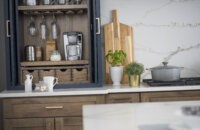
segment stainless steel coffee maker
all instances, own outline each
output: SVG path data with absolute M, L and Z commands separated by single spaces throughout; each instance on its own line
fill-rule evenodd
M 71 60 L 69 61 L 76 60 L 82 60 L 82 52 L 83 38 L 83 34 L 80 32 L 64 32 L 63 35 L 64 40 L 64 44 L 65 56 L 66 60 Z

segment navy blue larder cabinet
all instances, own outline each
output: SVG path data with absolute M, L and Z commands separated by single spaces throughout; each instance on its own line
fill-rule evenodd
M 60 83 L 55 86 L 56 89 L 65 88 L 73 88 L 96 87 L 102 87 L 102 52 L 101 37 L 100 1 L 98 0 L 83 0 L 83 5 L 72 5 L 74 4 L 66 5 L 54 5 L 59 8 L 57 9 L 52 5 L 43 5 L 40 3 L 36 3 L 39 5 L 33 6 L 22 5 L 22 0 L 4 0 L 4 13 L 3 20 L 1 19 L 2 24 L 6 26 L 0 30 L 6 33 L 1 33 L 1 37 L 4 37 L 4 41 L 1 43 L 1 53 L 5 54 L 0 56 L 5 65 L 0 68 L 2 70 L 6 70 L 4 81 L 8 90 L 23 90 L 24 86 L 22 82 L 22 62 L 25 62 L 24 55 L 24 49 L 26 40 L 33 38 L 25 38 L 30 36 L 23 30 L 26 30 L 29 17 L 33 16 L 37 20 L 39 21 L 36 25 L 38 30 L 37 36 L 34 38 L 39 39 L 40 37 L 40 20 L 41 14 L 45 16 L 48 23 L 51 13 L 55 15 L 59 19 L 65 19 L 61 16 L 66 17 L 67 21 L 61 21 L 67 26 L 72 28 L 70 31 L 80 31 L 79 27 L 86 30 L 83 34 L 83 38 L 84 40 L 83 45 L 88 46 L 83 49 L 83 53 L 88 53 L 83 55 L 88 62 L 88 82 L 76 82 L 74 81 L 70 83 Z M 66 12 L 70 10 L 76 13 L 80 10 L 82 10 L 83 15 L 73 14 L 67 14 Z M 82 18 L 87 20 L 87 28 L 81 25 L 80 26 Z M 73 67 L 79 66 L 74 63 L 71 67 L 71 73 L 73 76 Z M 59 37 L 62 38 L 63 32 L 62 27 L 60 27 L 60 32 Z M 63 44 L 61 39 L 55 44 Z M 43 9 L 40 7 L 47 7 L 48 10 Z M 45 46 L 46 42 L 44 42 L 42 46 Z M 74 20 L 70 20 L 71 17 Z M 57 47 L 58 49 L 63 47 Z M 38 65 L 37 68 L 41 68 Z M 82 23 L 84 24 L 84 19 Z M 38 82 L 40 79 L 38 77 Z M 44 13 L 48 12 L 48 14 Z M 50 32 L 50 28 L 48 31 Z M 45 68 L 45 66 L 41 66 Z M 63 51 L 60 52 L 63 53 Z

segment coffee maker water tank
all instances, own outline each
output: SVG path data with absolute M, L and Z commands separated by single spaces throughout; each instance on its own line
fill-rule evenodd
M 83 38 L 83 34 L 80 32 L 65 32 L 64 34 L 63 32 L 64 44 L 65 56 L 66 60 L 81 60 L 82 58 L 82 52 Z

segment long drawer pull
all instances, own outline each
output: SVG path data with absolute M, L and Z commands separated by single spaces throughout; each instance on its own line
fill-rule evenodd
M 48 107 L 44 107 L 47 109 L 63 109 L 63 106 L 46 106 Z
M 11 37 L 11 35 L 9 33 L 9 28 L 10 20 L 6 20 L 6 33 L 7 37 Z
M 131 98 L 122 98 L 120 99 L 112 99 L 115 100 L 131 100 Z

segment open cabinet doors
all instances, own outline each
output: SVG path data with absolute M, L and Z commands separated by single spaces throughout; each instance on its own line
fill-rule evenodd
M 12 89 L 16 86 L 17 80 L 17 68 L 16 64 L 17 59 L 16 46 L 17 48 L 16 42 L 16 38 L 15 31 L 16 33 L 15 25 L 16 27 L 15 12 L 15 2 L 12 0 L 4 0 L 5 4 L 4 9 L 7 9 L 7 18 L 5 19 L 6 21 L 6 62 L 7 70 L 6 72 L 8 76 L 8 80 L 9 82 L 7 88 L 8 90 Z
M 4 21 L 5 23 L 5 27 L 7 26 L 8 27 L 7 32 L 8 36 L 5 35 L 6 39 L 5 49 L 6 51 L 6 64 L 7 84 L 8 82 L 7 89 L 10 90 L 21 90 L 25 88 L 19 84 L 21 80 L 20 77 L 20 66 L 21 56 L 20 58 L 21 53 L 19 52 L 23 51 L 20 47 L 21 42 L 19 38 L 21 34 L 19 33 L 21 28 L 19 22 L 20 24 L 20 19 L 18 9 L 18 1 L 20 0 L 4 0 L 5 4 L 3 9 L 5 9 L 7 14 Z M 86 0 L 90 2 L 89 16 L 89 25 L 91 43 L 90 44 L 90 70 L 91 68 L 90 75 L 90 81 L 92 82 L 85 84 L 60 84 L 55 86 L 55 88 L 74 88 L 97 87 L 101 87 L 102 85 L 102 50 L 101 41 L 100 10 L 100 0 Z M 5 32 L 6 32 L 6 28 L 5 28 Z
M 95 59 L 95 82 L 96 82 L 100 85 L 98 86 L 102 86 L 102 51 L 101 34 L 101 26 L 100 9 L 100 0 L 93 0 L 93 8 L 94 6 L 93 10 L 94 14 L 93 12 L 93 19 L 94 25 L 93 23 L 94 33 L 94 50 L 96 55 L 94 56 L 97 56 L 93 59 Z
M 0 86 L 5 88 L 9 89 L 13 86 L 15 86 L 15 78 L 16 80 L 15 73 L 16 69 L 15 67 L 15 63 L 13 62 L 15 59 L 15 53 L 14 40 L 15 36 L 14 31 L 14 24 L 13 20 L 14 20 L 12 0 L 1 0 L 1 4 L 0 2 L 1 8 L 2 10 L 0 11 L 1 21 L 1 32 L 0 36 L 1 36 L 0 40 L 1 40 L 0 50 L 1 56 L 0 54 L 1 63 L 0 67 L 0 71 L 1 79 L 0 77 L 1 83 L 1 85 Z

